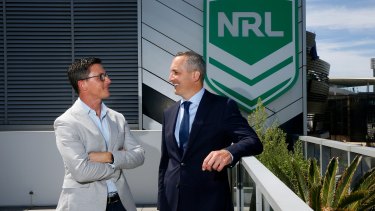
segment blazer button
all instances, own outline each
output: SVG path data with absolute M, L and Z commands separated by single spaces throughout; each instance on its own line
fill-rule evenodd
M 179 164 L 182 166 L 186 166 L 186 164 L 182 162 L 182 163 Z

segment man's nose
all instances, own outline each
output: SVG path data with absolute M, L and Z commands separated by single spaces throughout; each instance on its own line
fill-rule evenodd
M 108 84 L 111 84 L 111 79 L 108 77 L 106 77 L 105 80 Z
M 169 75 L 169 80 L 171 83 L 173 79 L 174 81 L 174 75 L 175 74 L 171 73 Z

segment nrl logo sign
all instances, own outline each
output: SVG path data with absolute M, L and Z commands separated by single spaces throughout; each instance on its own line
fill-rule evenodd
M 233 0 L 229 1 L 219 0 L 205 0 L 204 53 L 208 71 L 205 80 L 209 87 L 219 94 L 228 96 L 236 101 L 243 108 L 249 112 L 256 108 L 258 98 L 262 99 L 264 105 L 268 104 L 281 96 L 293 87 L 298 78 L 298 13 L 297 0 Z

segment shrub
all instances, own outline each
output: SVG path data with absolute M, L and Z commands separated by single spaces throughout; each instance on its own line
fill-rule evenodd
M 324 177 L 322 177 L 316 159 L 305 160 L 303 155 L 302 146 L 302 142 L 299 140 L 295 143 L 293 151 L 289 151 L 286 142 L 286 133 L 278 127 L 277 122 L 266 123 L 268 115 L 260 99 L 258 103 L 256 110 L 248 116 L 248 123 L 253 127 L 263 144 L 264 148 L 263 153 L 257 156 L 258 160 L 272 172 L 313 209 L 317 211 L 324 210 L 324 211 L 359 210 L 375 210 L 375 167 L 368 172 L 354 185 L 352 191 L 350 188 L 353 176 L 361 160 L 362 156 L 356 156 L 350 165 L 344 171 L 341 176 L 337 176 L 338 170 L 338 158 L 332 158 L 327 167 Z
M 294 173 L 294 168 L 298 168 L 302 172 L 306 174 L 308 170 L 308 161 L 305 160 L 303 155 L 302 142 L 299 140 L 295 142 L 293 151 L 288 150 L 286 139 L 286 133 L 278 127 L 278 123 L 276 121 L 267 123 L 267 114 L 261 100 L 258 100 L 257 107 L 254 112 L 249 115 L 248 120 L 249 124 L 253 127 L 262 142 L 264 149 L 262 153 L 256 158 L 264 165 L 291 189 L 296 193 L 298 193 L 297 178 Z

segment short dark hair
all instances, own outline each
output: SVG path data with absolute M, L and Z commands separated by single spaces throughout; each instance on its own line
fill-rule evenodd
M 194 70 L 194 69 L 200 72 L 201 74 L 200 80 L 203 82 L 204 79 L 206 74 L 206 64 L 202 56 L 197 53 L 193 51 L 187 51 L 183 52 L 179 52 L 176 54 L 176 58 L 178 56 L 184 56 L 187 58 L 186 63 L 187 67 L 189 71 Z
M 75 60 L 69 67 L 67 72 L 70 83 L 74 89 L 77 94 L 79 94 L 78 83 L 78 81 L 88 77 L 89 73 L 90 73 L 89 69 L 92 65 L 97 64 L 101 64 L 101 60 L 99 58 L 91 57 L 85 57 L 87 58 L 83 58 Z

